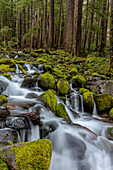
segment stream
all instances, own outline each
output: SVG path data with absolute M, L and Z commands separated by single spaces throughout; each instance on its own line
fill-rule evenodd
M 10 111 L 12 119 L 16 119 L 15 115 L 26 113 L 34 112 L 38 110 L 40 113 L 41 120 L 44 124 L 48 125 L 48 134 L 43 137 L 49 139 L 50 139 L 52 143 L 53 148 L 52 153 L 52 158 L 51 163 L 50 170 L 113 170 L 113 142 L 107 139 L 106 132 L 107 128 L 112 126 L 112 124 L 107 123 L 94 119 L 95 117 L 98 118 L 98 115 L 96 109 L 96 105 L 94 104 L 93 116 L 90 116 L 84 112 L 83 101 L 83 97 L 76 91 L 70 86 L 72 92 L 71 96 L 67 96 L 66 105 L 57 95 L 57 99 L 59 103 L 63 103 L 70 118 L 73 123 L 69 123 L 60 117 L 56 117 L 54 113 L 53 113 L 45 107 L 43 103 L 39 101 L 35 98 L 31 99 L 26 97 L 29 93 L 33 93 L 39 96 L 44 92 L 39 88 L 37 82 L 35 89 L 20 88 L 23 81 L 24 77 L 22 77 L 21 72 L 16 64 L 16 73 L 12 75 L 12 79 L 11 81 L 4 76 L 0 76 L 0 80 L 1 80 L 7 84 L 7 89 L 2 93 L 8 96 L 8 101 L 7 105 L 14 106 L 16 107 Z M 29 119 L 30 129 L 23 129 L 18 132 L 18 142 L 32 141 L 41 138 L 40 129 L 38 125 L 34 125 Z M 26 63 L 27 73 L 29 75 L 36 71 L 39 73 L 43 72 L 42 66 L 40 64 L 39 68 L 31 67 Z M 72 112 L 69 107 L 78 113 L 79 117 L 74 116 Z

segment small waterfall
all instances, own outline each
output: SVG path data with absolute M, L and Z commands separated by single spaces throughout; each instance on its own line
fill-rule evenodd
M 81 112 L 84 113 L 84 109 L 83 102 L 83 95 L 80 95 L 81 107 Z
M 16 71 L 16 74 L 22 73 L 23 72 L 19 69 L 18 64 L 15 64 L 16 68 L 15 73 Z
M 95 100 L 94 103 L 93 114 L 91 115 L 96 116 L 97 116 L 97 110 Z
M 71 97 L 71 105 L 73 109 L 73 110 L 78 111 L 79 111 L 79 94 L 78 93 L 74 93 Z
M 37 125 L 32 125 L 34 124 L 30 121 L 29 121 L 31 129 L 31 135 L 29 137 L 30 141 L 31 141 L 35 140 L 40 139 L 40 133 L 39 126 Z

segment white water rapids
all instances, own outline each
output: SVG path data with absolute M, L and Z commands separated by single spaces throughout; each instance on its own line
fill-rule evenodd
M 7 89 L 2 93 L 9 96 L 8 100 L 8 104 L 17 106 L 16 109 L 12 110 L 11 114 L 20 113 L 18 114 L 34 111 L 39 107 L 41 107 L 40 111 L 40 115 L 43 123 L 49 122 L 51 123 L 55 122 L 57 128 L 49 133 L 46 137 L 52 141 L 53 150 L 52 153 L 52 158 L 51 163 L 50 170 L 113 170 L 113 142 L 106 138 L 106 129 L 112 125 L 101 121 L 96 120 L 91 117 L 84 115 L 83 100 L 81 95 L 80 97 L 82 102 L 79 104 L 78 95 L 75 90 L 72 96 L 73 100 L 70 104 L 68 98 L 65 106 L 69 116 L 73 123 L 68 125 L 62 118 L 56 118 L 55 114 L 45 108 L 44 105 L 35 99 L 29 99 L 25 97 L 27 94 L 32 92 L 38 95 L 42 95 L 42 92 L 21 88 L 20 86 L 23 79 L 19 77 L 20 71 L 16 65 L 17 70 L 17 74 L 12 76 L 12 81 L 11 81 L 4 77 L 0 75 L 0 79 L 8 84 Z M 26 135 L 26 130 L 22 130 L 20 134 L 20 141 L 25 141 L 25 138 L 29 141 L 35 140 L 40 138 L 39 125 L 34 126 L 31 121 L 30 125 L 32 131 L 27 133 L 27 138 Z M 68 103 L 74 110 L 79 112 L 80 116 L 79 118 L 74 117 L 73 113 L 68 109 Z M 94 116 L 97 116 L 96 107 L 97 106 L 93 106 L 95 107 L 93 113 Z M 29 104 L 29 108 L 25 108 L 23 107 L 26 103 Z M 33 72 L 29 67 L 28 72 L 29 74 Z

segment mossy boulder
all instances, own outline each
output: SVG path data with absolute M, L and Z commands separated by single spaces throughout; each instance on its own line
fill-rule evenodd
M 85 112 L 91 113 L 92 115 L 94 104 L 93 93 L 91 92 L 85 92 L 87 93 L 83 93 L 83 103 Z
M 38 53 L 32 52 L 31 51 L 30 55 L 35 58 L 36 58 L 40 55 Z
M 113 106 L 113 99 L 110 95 L 106 93 L 107 94 L 98 94 L 95 98 L 95 100 L 97 108 L 97 112 L 101 114 L 102 113 L 109 112 L 110 110 Z
M 55 85 L 55 80 L 53 76 L 53 75 L 48 72 L 46 72 L 46 73 L 41 75 L 40 78 L 39 82 L 39 86 L 41 86 L 41 88 L 46 89 L 53 89 Z
M 0 71 L 9 72 L 14 72 L 15 70 L 15 68 L 10 68 L 10 66 L 9 65 L 1 64 L 0 67 Z
M 27 73 L 19 63 L 18 65 L 19 69 L 24 73 L 22 74 L 27 74 Z
M 50 166 L 52 151 L 52 145 L 50 140 L 46 139 L 40 139 L 42 140 L 38 140 L 30 142 L 21 143 L 14 145 L 10 145 L 9 147 L 5 147 L 0 151 L 2 154 L 2 158 L 7 162 L 8 166 L 12 169 L 30 170 L 49 170 Z
M 5 97 L 7 96 L 1 95 L 0 96 L 0 105 L 1 105 L 8 102 L 7 98 Z
M 0 75 L 7 77 L 10 81 L 12 78 L 10 73 L 0 73 Z
M 78 76 L 73 76 L 72 79 L 73 85 L 78 86 L 84 88 L 86 84 L 86 81 L 85 77 L 84 77 L 80 75 L 76 75 Z
M 112 108 L 109 113 L 109 115 L 112 119 L 113 117 L 113 108 Z
M 79 91 L 80 94 L 86 93 L 87 92 L 91 92 L 89 90 L 84 88 L 80 88 Z
M 74 76 L 78 73 L 78 69 L 76 68 L 72 68 L 69 72 L 70 75 Z
M 59 80 L 57 84 L 58 93 L 63 96 L 64 95 L 66 95 L 68 93 L 69 89 L 69 84 L 67 80 Z
M 61 117 L 65 119 L 69 119 L 69 118 L 64 105 L 61 103 L 57 105 L 56 108 L 56 115 L 59 117 Z
M 55 68 L 54 67 L 52 71 L 53 73 L 56 77 L 63 78 L 64 77 L 63 73 L 59 70 Z
M 47 91 L 42 94 L 42 99 L 41 100 L 43 101 L 46 106 L 48 106 L 55 114 L 55 110 L 57 103 L 57 99 L 53 92 L 51 91 L 53 90 L 49 90 Z
M 0 169 L 3 170 L 9 170 L 7 163 L 5 162 L 3 158 L 1 152 L 0 154 Z
M 42 58 L 38 58 L 37 60 L 37 64 L 40 64 L 47 63 L 47 60 Z
M 113 140 L 113 127 L 109 127 L 106 132 L 106 135 L 109 140 Z

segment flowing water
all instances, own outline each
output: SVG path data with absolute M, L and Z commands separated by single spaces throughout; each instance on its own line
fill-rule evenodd
M 21 73 L 17 65 L 16 64 L 16 74 L 12 76 L 12 81 L 11 81 L 4 77 L 0 75 L 0 80 L 6 82 L 8 86 L 4 94 L 9 96 L 8 99 L 8 105 L 13 105 L 17 107 L 11 111 L 11 114 L 18 114 L 40 110 L 40 115 L 43 125 L 49 123 L 54 130 L 48 129 L 50 130 L 48 134 L 45 138 L 51 139 L 53 148 L 52 155 L 50 170 L 113 170 L 113 142 L 106 138 L 106 129 L 112 125 L 110 124 L 99 121 L 88 115 L 84 113 L 83 101 L 83 97 L 77 92 L 74 89 L 70 98 L 67 96 L 66 104 L 64 104 L 67 112 L 72 122 L 71 124 L 67 122 L 61 118 L 56 117 L 54 113 L 47 109 L 41 102 L 36 99 L 30 99 L 26 98 L 27 94 L 32 92 L 38 95 L 40 95 L 43 93 L 37 90 L 35 91 L 23 88 L 21 88 L 21 85 L 23 78 L 18 75 Z M 19 135 L 19 141 L 30 141 L 40 139 L 40 130 L 38 125 L 34 125 L 29 119 L 30 129 L 24 129 L 20 131 Z M 34 71 L 43 72 L 40 65 L 38 69 L 34 67 L 31 68 L 31 66 L 26 64 L 27 72 L 29 74 L 33 73 Z M 94 104 L 93 116 L 98 117 L 96 109 L 96 104 Z M 69 108 L 70 107 L 74 111 L 78 113 L 80 117 L 76 117 L 73 113 Z M 59 104 L 64 102 L 57 97 Z M 25 107 L 26 104 L 29 107 Z

